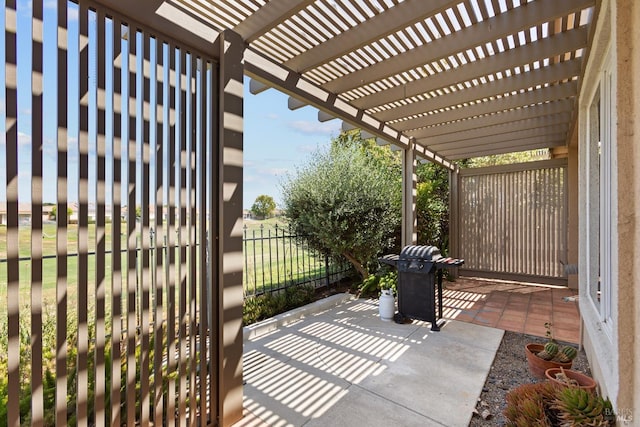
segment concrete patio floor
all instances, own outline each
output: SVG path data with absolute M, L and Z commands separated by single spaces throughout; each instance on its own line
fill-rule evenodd
M 262 426 L 467 426 L 503 335 L 504 330 L 449 319 L 439 332 L 431 332 L 429 322 L 414 321 L 408 325 L 382 321 L 378 316 L 377 300 L 353 299 L 353 295 L 339 294 L 245 329 L 244 362 L 244 418 L 235 427 Z

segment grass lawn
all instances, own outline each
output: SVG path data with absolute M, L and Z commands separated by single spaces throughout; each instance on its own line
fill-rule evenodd
M 244 232 L 244 287 L 247 294 L 259 293 L 265 290 L 282 288 L 287 284 L 297 281 L 315 279 L 322 280 L 325 274 L 325 258 L 294 239 L 282 236 L 289 236 L 288 228 L 285 218 L 279 217 L 265 220 L 246 220 Z M 56 306 L 57 261 L 55 257 L 56 247 L 56 223 L 45 223 L 43 227 L 42 247 L 43 257 L 42 301 L 45 306 Z M 21 226 L 19 230 L 19 256 L 27 259 L 20 262 L 20 307 L 30 306 L 31 292 L 31 262 L 29 258 L 31 250 L 31 227 Z M 67 256 L 66 296 L 69 309 L 75 311 L 78 286 L 77 256 Z M 0 226 L 0 301 L 6 301 L 7 293 L 7 265 L 5 261 L 7 251 L 6 226 Z M 96 256 L 89 254 L 88 259 L 88 275 L 87 286 L 89 303 L 93 305 L 95 292 Z M 78 225 L 69 223 L 67 230 L 67 254 L 77 254 Z M 105 255 L 105 281 L 107 293 L 107 305 L 110 299 L 112 254 Z M 95 224 L 88 224 L 88 252 L 95 252 L 96 231 Z M 111 224 L 105 224 L 105 243 L 107 252 L 111 250 Z M 126 261 L 127 253 L 122 253 L 122 269 L 126 273 Z M 6 304 L 0 304 L 0 316 L 6 316 Z M 121 246 L 126 248 L 126 235 L 122 234 Z M 122 227 L 124 233 L 128 224 L 124 223 Z
M 45 313 L 55 313 L 57 277 L 56 240 L 56 225 L 52 223 L 43 224 L 42 251 L 43 255 L 42 266 L 42 303 L 45 308 L 50 307 Z M 69 224 L 67 230 L 67 254 L 66 295 L 69 312 L 74 311 L 77 305 L 78 277 L 78 259 L 77 255 L 78 228 L 77 224 Z M 31 227 L 21 226 L 19 230 L 19 254 L 21 258 L 27 258 L 19 262 L 20 269 L 19 274 L 20 288 L 19 303 L 20 307 L 28 307 L 31 303 L 31 270 L 32 262 L 29 258 L 31 250 Z M 87 284 L 88 301 L 90 305 L 88 309 L 90 314 L 95 306 L 96 270 L 96 255 L 90 252 L 95 252 L 96 230 L 95 224 L 88 224 L 88 243 Z M 0 226 L 0 301 L 6 301 L 7 295 L 7 265 L 6 260 L 7 252 L 6 226 Z M 105 278 L 107 306 L 109 306 L 111 284 L 111 274 L 112 254 L 107 252 L 104 256 L 105 266 Z M 111 251 L 111 224 L 105 224 L 105 241 L 106 251 Z M 122 270 L 126 275 L 127 263 L 127 252 L 120 254 Z M 6 317 L 7 304 L 0 304 L 0 317 Z M 126 235 L 122 235 L 121 247 L 126 247 Z M 122 224 L 123 231 L 126 231 L 126 224 Z M 122 296 L 126 300 L 126 293 Z
M 305 244 L 290 237 L 288 226 L 284 218 L 279 217 L 265 220 L 245 220 L 243 251 L 244 251 L 244 287 L 247 294 L 254 294 L 269 290 L 283 288 L 286 284 L 303 280 L 322 279 L 325 273 L 325 262 L 324 257 L 309 248 Z

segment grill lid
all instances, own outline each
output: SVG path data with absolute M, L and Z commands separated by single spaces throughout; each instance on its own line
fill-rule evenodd
M 400 254 L 400 260 L 417 260 L 434 262 L 443 257 L 437 247 L 433 246 L 419 245 L 408 245 L 403 248 Z
M 410 272 L 424 274 L 430 274 L 434 269 L 435 263 L 442 257 L 438 248 L 434 246 L 414 245 L 408 245 L 403 248 L 400 254 L 398 264 L 398 272 Z

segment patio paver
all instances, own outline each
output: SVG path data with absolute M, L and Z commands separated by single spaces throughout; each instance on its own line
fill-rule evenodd
M 544 324 L 549 321 L 554 325 L 553 330 L 556 339 L 573 343 L 580 343 L 580 317 L 577 302 L 565 299 L 577 296 L 577 290 L 562 287 L 494 280 L 463 277 L 454 282 L 445 282 L 444 299 L 444 317 L 481 325 L 499 328 L 510 331 L 545 337 L 546 330 Z

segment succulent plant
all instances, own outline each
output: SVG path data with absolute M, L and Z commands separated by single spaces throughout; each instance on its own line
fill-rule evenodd
M 559 350 L 558 345 L 555 343 L 550 341 L 546 343 L 543 350 L 537 353 L 537 356 L 545 360 L 551 360 L 558 354 Z
M 573 360 L 577 355 L 577 351 L 575 347 L 571 346 L 565 346 L 554 356 L 553 360 L 563 363 L 567 363 Z
M 524 427 L 537 426 L 544 427 L 553 425 L 552 421 L 548 416 L 548 409 L 549 403 L 555 399 L 556 388 L 549 382 L 533 383 L 522 385 L 508 392 L 506 396 L 507 406 L 503 413 L 508 420 L 507 426 Z
M 552 405 L 552 408 L 557 411 L 557 416 L 562 426 L 610 426 L 615 419 L 611 402 L 595 394 L 580 388 L 574 387 L 567 387 L 557 391 L 555 400 Z

